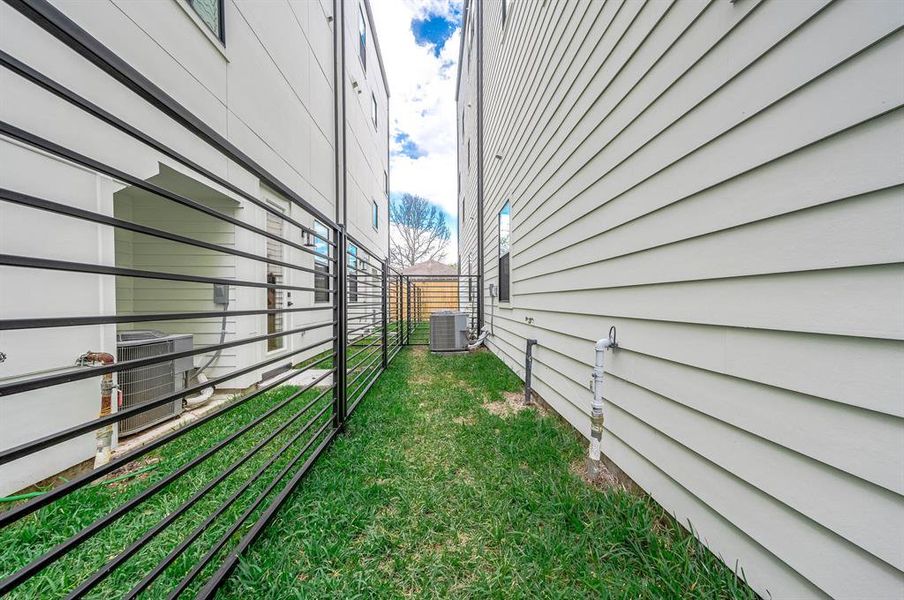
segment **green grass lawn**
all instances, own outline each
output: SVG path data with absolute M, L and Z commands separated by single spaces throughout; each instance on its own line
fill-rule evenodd
M 587 485 L 573 470 L 585 453 L 574 432 L 555 418 L 530 410 L 498 415 L 504 392 L 520 390 L 519 379 L 491 354 L 485 352 L 463 356 L 434 356 L 420 350 L 403 350 L 348 423 L 346 434 L 338 438 L 237 568 L 221 595 L 234 598 L 438 597 L 559 598 L 613 597 L 618 598 L 750 598 L 754 595 L 733 573 L 682 529 L 654 503 L 620 489 L 601 490 Z
M 115 570 L 90 593 L 88 597 L 118 598 L 127 592 L 201 522 L 237 491 L 317 414 L 326 407 L 326 413 L 278 459 L 216 520 L 202 531 L 197 539 L 152 585 L 145 597 L 163 598 L 258 496 L 330 416 L 331 394 L 314 389 L 298 395 L 298 388 L 284 386 L 248 401 L 130 464 L 131 469 L 152 465 L 157 467 L 133 479 L 85 487 L 28 516 L 0 532 L 0 578 L 7 576 L 117 507 L 133 498 L 203 452 L 286 400 L 287 404 L 261 423 L 173 482 L 26 582 L 9 595 L 13 598 L 54 598 L 63 596 L 159 522 L 296 414 L 302 413 L 297 419 L 165 529 L 145 547 Z M 246 525 L 225 545 L 228 551 L 281 488 L 279 484 L 252 514 Z M 194 593 L 218 565 L 216 558 L 188 590 Z M 280 481 L 289 480 L 293 471 Z
M 317 463 L 258 541 L 249 549 L 218 596 L 227 598 L 516 597 L 714 598 L 752 597 L 750 590 L 651 501 L 618 489 L 601 490 L 587 485 L 574 470 L 585 452 L 573 431 L 554 417 L 530 410 L 512 411 L 502 394 L 519 391 L 519 379 L 489 352 L 447 357 L 430 355 L 422 349 L 402 351 L 349 420 L 347 429 Z M 133 479 L 85 488 L 0 532 L 0 577 L 6 576 L 137 494 L 291 395 L 295 389 L 285 387 L 252 400 L 141 459 L 133 468 L 151 464 L 158 467 Z M 166 516 L 317 396 L 312 390 L 291 401 L 261 425 L 240 438 L 13 592 L 15 598 L 55 598 L 65 594 Z M 302 424 L 329 402 L 329 393 L 306 413 L 133 557 L 126 561 L 88 595 L 93 598 L 120 598 L 298 432 Z M 300 448 L 307 435 L 286 456 L 278 460 L 158 578 L 142 597 L 163 599 Z M 280 489 L 278 485 L 225 548 L 230 549 Z M 186 592 L 192 597 L 224 556 L 222 551 Z

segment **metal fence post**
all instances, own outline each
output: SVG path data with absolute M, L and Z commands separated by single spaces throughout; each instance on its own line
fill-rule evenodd
M 388 284 L 389 270 L 388 263 L 385 259 L 382 264 L 382 353 L 382 366 L 384 370 L 388 364 L 388 309 L 389 305 L 388 296 Z
M 397 299 L 396 297 L 398 325 L 397 323 L 398 337 L 398 342 L 401 347 L 405 342 L 404 338 L 405 316 L 403 310 L 403 281 L 401 275 L 397 275 L 396 280 L 396 285 Z
M 412 288 L 410 279 L 406 278 L 406 344 L 410 343 L 411 323 L 411 310 L 412 300 L 411 296 Z
M 347 399 L 346 379 L 347 336 L 347 247 L 346 234 L 343 226 L 339 224 L 337 228 L 336 251 L 336 287 L 334 305 L 334 314 L 335 324 L 334 328 L 335 338 L 334 346 L 335 352 L 334 358 L 335 364 L 334 415 L 334 427 L 338 429 L 344 425 Z

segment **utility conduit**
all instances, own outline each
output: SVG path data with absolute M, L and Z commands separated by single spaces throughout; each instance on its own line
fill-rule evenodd
M 613 325 L 609 331 L 608 337 L 600 339 L 595 346 L 595 362 L 592 374 L 592 383 L 593 397 L 591 409 L 591 433 L 587 471 L 589 479 L 594 480 L 601 474 L 601 444 L 604 425 L 603 404 L 604 360 L 606 350 L 617 348 L 616 329 Z

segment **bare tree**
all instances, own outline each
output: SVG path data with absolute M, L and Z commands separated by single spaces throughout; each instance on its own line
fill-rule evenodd
M 391 233 L 390 244 L 390 263 L 403 268 L 429 260 L 441 261 L 445 256 L 445 246 L 450 238 L 450 232 L 441 209 L 422 197 L 406 193 L 397 201 L 390 204 Z

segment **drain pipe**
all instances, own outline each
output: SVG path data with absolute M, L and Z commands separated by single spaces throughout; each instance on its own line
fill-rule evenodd
M 226 313 L 229 306 L 229 287 L 225 285 L 220 285 L 220 289 L 214 289 L 214 302 L 223 306 L 223 314 L 221 323 L 218 346 L 220 346 L 224 343 L 226 335 L 227 321 Z M 184 398 L 185 405 L 189 408 L 195 408 L 203 405 L 210 401 L 214 392 L 214 387 L 205 387 L 198 395 Z M 218 348 L 213 355 L 206 360 L 202 365 L 194 370 L 193 378 L 200 384 L 206 383 L 208 378 L 204 375 L 204 371 L 212 365 L 221 356 L 222 348 Z
M 467 347 L 469 351 L 475 350 L 481 346 L 484 342 L 489 333 L 488 327 L 484 326 L 481 331 L 479 336 L 474 342 L 470 343 Z
M 94 467 L 96 469 L 108 463 L 111 457 L 113 425 L 106 425 L 96 431 L 96 453 Z M 112 392 L 114 388 L 112 373 L 105 373 L 101 379 L 101 404 L 99 417 L 109 416 L 112 410 Z M 77 364 L 83 366 L 109 365 L 115 362 L 115 357 L 111 354 L 103 352 L 95 352 L 89 351 L 79 357 Z
M 532 350 L 533 346 L 538 344 L 537 339 L 527 339 L 526 342 L 525 365 L 525 377 L 524 400 L 525 405 L 532 405 L 531 392 L 532 366 L 533 357 L 532 356 Z
M 495 335 L 494 328 L 494 315 L 496 292 L 496 288 L 495 284 L 491 283 L 489 285 L 489 294 L 491 299 L 490 332 L 493 335 Z
M 616 329 L 613 325 L 609 331 L 608 337 L 600 339 L 595 346 L 595 363 L 592 373 L 592 381 L 593 397 L 591 411 L 591 435 L 587 468 L 589 478 L 594 481 L 601 473 L 601 444 L 604 425 L 603 404 L 604 356 L 607 349 L 617 348 Z
M 190 409 L 202 406 L 210 401 L 214 392 L 213 386 L 207 386 L 198 395 L 184 398 L 186 407 Z M 200 384 L 207 383 L 208 379 L 201 371 L 195 376 L 195 380 Z

